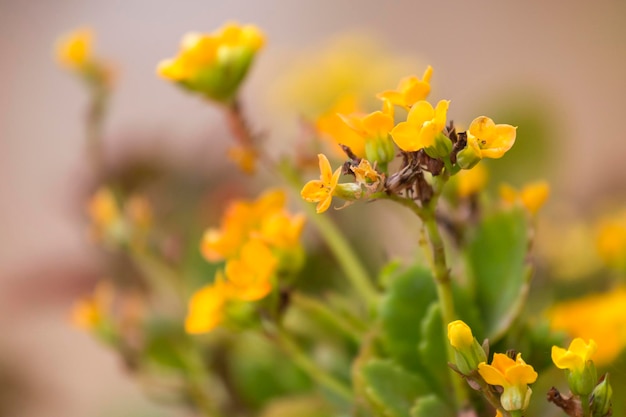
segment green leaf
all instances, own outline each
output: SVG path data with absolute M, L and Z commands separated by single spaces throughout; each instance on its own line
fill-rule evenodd
M 447 351 L 447 337 L 444 333 L 440 307 L 438 302 L 433 302 L 429 307 L 421 323 L 421 340 L 418 346 L 418 350 L 425 368 L 429 371 L 431 384 L 436 384 L 438 389 L 437 392 L 443 395 L 448 380 Z
M 366 395 L 373 406 L 379 411 L 380 415 L 387 417 L 411 417 L 409 411 L 418 397 L 429 394 L 430 390 L 427 384 L 419 377 L 404 370 L 399 366 L 389 360 L 373 359 L 362 368 L 362 373 L 366 386 Z
M 421 362 L 417 350 L 418 345 L 421 339 L 421 333 L 420 324 L 430 305 L 436 298 L 436 291 L 431 272 L 421 266 L 413 266 L 390 280 L 388 290 L 381 302 L 380 308 L 381 330 L 381 338 L 386 351 L 391 357 L 408 370 L 418 373 L 423 372 L 425 368 Z
M 450 407 L 435 395 L 428 395 L 418 399 L 410 411 L 410 417 L 454 417 L 455 413 L 449 408 Z
M 528 245 L 527 224 L 525 213 L 520 209 L 506 211 L 500 211 L 485 217 L 469 240 L 467 247 L 467 260 L 468 272 L 474 286 L 476 302 L 480 309 L 487 336 L 493 343 L 503 335 L 520 312 L 528 292 L 530 275 L 529 268 L 525 263 Z

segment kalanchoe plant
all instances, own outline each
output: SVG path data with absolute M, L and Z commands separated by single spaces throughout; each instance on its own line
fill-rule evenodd
M 342 159 L 313 145 L 276 160 L 262 150 L 262 137 L 249 128 L 238 94 L 266 37 L 256 26 L 229 24 L 215 33 L 186 35 L 177 56 L 158 65 L 157 74 L 223 109 L 235 143 L 227 155 L 248 175 L 261 166 L 301 195 L 303 214 L 292 214 L 285 189 L 270 189 L 254 199 L 236 198 L 227 204 L 219 226 L 195 226 L 184 245 L 193 247 L 193 263 L 169 248 L 167 238 L 183 230 L 167 230 L 151 200 L 114 180 L 102 185 L 88 205 L 94 241 L 119 255 L 140 279 L 138 302 L 115 302 L 131 298 L 123 276 L 98 286 L 93 296 L 78 303 L 73 317 L 76 324 L 93 332 L 123 356 L 130 370 L 170 391 L 167 396 L 205 416 L 322 417 L 350 415 L 368 417 L 532 416 L 539 396 L 529 387 L 541 378 L 549 342 L 534 336 L 523 312 L 532 276 L 531 256 L 534 219 L 550 193 L 546 182 L 537 182 L 519 190 L 502 185 L 500 202 L 485 197 L 488 174 L 482 159 L 501 159 L 516 142 L 517 128 L 482 115 L 472 120 L 467 131 L 458 131 L 449 117 L 451 101 L 428 102 L 433 68 L 427 67 L 422 77 L 408 76 L 392 89 L 378 93 L 382 110 L 341 114 L 329 110 L 310 128 L 333 139 Z M 411 239 L 424 249 L 424 256 L 403 268 L 392 262 L 375 271 L 327 213 L 339 199 L 342 208 L 363 201 L 388 201 L 410 210 L 422 231 Z M 571 417 L 609 417 L 613 392 L 607 374 L 598 380 L 593 361 L 596 342 L 574 339 L 568 350 L 553 346 L 552 358 L 556 366 L 566 370 L 571 394 L 562 395 L 553 387 L 547 398 Z M 99 66 L 90 51 L 90 36 L 81 32 L 60 43 L 59 58 L 67 68 L 84 76 Z M 306 223 L 313 224 L 327 249 L 321 250 L 301 240 Z M 88 120 L 90 132 L 100 133 L 101 117 Z M 355 105 L 344 100 L 332 109 L 356 109 Z M 303 180 L 315 176 L 308 169 L 317 163 L 320 179 Z M 500 352 L 516 347 L 524 352 L 494 353 L 489 362 L 492 347 Z M 406 113 L 406 119 L 396 123 L 396 109 Z M 182 214 L 186 225 L 192 211 L 188 206 Z

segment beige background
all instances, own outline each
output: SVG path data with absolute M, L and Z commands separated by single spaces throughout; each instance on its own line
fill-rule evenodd
M 67 326 L 65 318 L 70 299 L 63 290 L 66 281 L 90 267 L 90 253 L 76 208 L 77 187 L 88 171 L 83 158 L 81 117 L 87 98 L 77 82 L 56 67 L 50 50 L 56 36 L 80 25 L 90 25 L 97 33 L 97 51 L 119 63 L 119 87 L 106 128 L 111 156 L 137 144 L 123 143 L 124 132 L 142 131 L 148 145 L 168 148 L 182 160 L 197 158 L 198 141 L 217 119 L 217 113 L 153 76 L 156 62 L 173 54 L 182 34 L 190 30 L 211 31 L 228 19 L 256 23 L 267 32 L 269 43 L 246 90 L 249 103 L 264 103 L 273 93 L 265 87 L 292 52 L 347 30 L 367 31 L 376 34 L 395 53 L 411 56 L 436 67 L 434 99 L 451 98 L 456 119 L 471 120 L 476 101 L 486 100 L 512 85 L 531 90 L 544 97 L 562 125 L 562 153 L 553 182 L 559 194 L 575 204 L 597 197 L 596 185 L 608 181 L 619 199 L 626 184 L 623 162 L 626 152 L 623 129 L 626 89 L 626 2 L 617 0 L 597 1 L 380 1 L 368 0 L 278 1 L 163 1 L 159 0 L 55 1 L 49 0 L 1 1 L 0 11 L 0 356 L 25 372 L 26 383 L 37 391 L 37 400 L 23 406 L 23 416 L 98 416 L 129 403 L 145 407 L 135 385 L 126 380 L 115 359 L 88 337 Z M 264 111 L 251 112 L 257 124 L 269 122 Z M 162 139 L 153 144 L 150 133 Z

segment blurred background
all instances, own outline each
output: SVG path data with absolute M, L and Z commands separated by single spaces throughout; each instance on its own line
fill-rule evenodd
M 521 172 L 501 174 L 518 186 L 525 180 L 548 178 L 552 185 L 553 210 L 584 213 L 625 201 L 626 173 L 622 165 L 626 147 L 621 127 L 626 93 L 626 3 L 620 0 L 503 2 L 494 0 L 425 2 L 421 1 L 323 0 L 198 1 L 34 0 L 25 2 L 0 0 L 0 387 L 0 404 L 11 404 L 20 417 L 61 415 L 68 417 L 131 415 L 174 415 L 176 411 L 153 407 L 142 395 L 114 354 L 69 324 L 69 308 L 76 297 L 90 289 L 98 270 L 98 256 L 86 237 L 83 198 L 91 176 L 86 156 L 83 121 L 88 98 L 82 86 L 55 63 L 52 46 L 59 35 L 81 26 L 90 26 L 96 34 L 96 53 L 115 65 L 116 85 L 105 127 L 105 155 L 111 166 L 133 155 L 167 155 L 174 165 L 216 172 L 223 163 L 228 137 L 219 112 L 155 76 L 157 62 L 175 54 L 181 36 L 188 31 L 212 31 L 228 20 L 256 24 L 266 32 L 268 41 L 244 88 L 244 107 L 255 128 L 268 132 L 270 149 L 289 151 L 298 135 L 297 118 L 308 111 L 306 93 L 315 94 L 325 88 L 323 49 L 330 48 L 332 57 L 371 52 L 372 59 L 363 59 L 363 74 L 385 73 L 383 88 L 393 88 L 401 75 L 421 74 L 428 63 L 434 67 L 432 100 L 451 99 L 450 117 L 463 127 L 481 113 L 520 127 L 516 151 L 530 164 Z M 389 239 L 389 253 L 404 250 L 396 239 Z M 207 143 L 207 137 L 223 137 L 225 141 Z M 382 62 L 389 64 L 388 71 L 379 71 Z M 403 227 L 390 221 L 392 231 Z

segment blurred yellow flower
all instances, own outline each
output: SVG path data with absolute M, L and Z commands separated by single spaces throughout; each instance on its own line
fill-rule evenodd
M 231 298 L 232 294 L 231 287 L 224 280 L 222 273 L 217 271 L 214 282 L 205 286 L 194 293 L 189 302 L 187 315 L 185 321 L 185 329 L 187 333 L 195 334 L 208 332 L 212 330 L 222 322 L 224 318 L 226 304 Z
M 479 364 L 478 372 L 488 384 L 500 386 L 504 389 L 500 398 L 501 404 L 504 409 L 508 411 L 517 410 L 523 410 L 527 408 L 532 391 L 527 385 L 534 383 L 538 376 L 532 366 L 525 363 L 519 352 L 514 360 L 509 357 L 505 354 L 495 353 L 493 357 L 491 365 L 484 363 Z
M 468 146 L 478 147 L 480 158 L 501 158 L 513 145 L 515 141 L 517 128 L 507 124 L 495 124 L 493 120 L 485 116 L 480 116 L 471 122 L 467 135 Z
M 81 28 L 64 35 L 57 40 L 55 47 L 55 54 L 58 61 L 64 67 L 74 70 L 79 70 L 85 67 L 92 58 L 92 52 L 93 34 L 90 28 Z
M 316 129 L 323 138 L 328 138 L 332 139 L 331 143 L 336 154 L 340 156 L 346 156 L 339 144 L 347 146 L 359 157 L 365 157 L 365 143 L 360 134 L 359 134 L 346 124 L 340 115 L 361 113 L 358 107 L 356 96 L 352 94 L 341 95 L 329 110 L 323 113 L 316 121 Z
M 464 198 L 478 193 L 484 189 L 488 180 L 488 172 L 484 165 L 480 164 L 469 170 L 462 170 L 455 175 L 457 186 L 457 192 L 460 197 Z
M 78 327 L 84 329 L 93 329 L 100 325 L 105 318 L 113 300 L 114 293 L 114 289 L 110 281 L 104 280 L 98 283 L 92 295 L 76 302 L 73 307 L 71 315 L 73 324 Z
M 258 300 L 266 296 L 272 289 L 272 278 L 279 263 L 268 247 L 260 241 L 254 239 L 246 242 L 241 250 L 239 257 L 228 260 L 225 267 L 225 273 L 229 283 L 232 284 L 232 293 L 234 297 L 246 301 L 253 301 Z
M 428 96 L 431 90 L 430 81 L 433 70 L 431 66 L 428 66 L 423 75 L 421 80 L 415 76 L 410 76 L 401 80 L 396 90 L 388 90 L 378 94 L 377 97 L 381 99 L 388 100 L 394 105 L 401 106 L 408 109 L 409 108 L 419 101 L 425 100 Z
M 329 162 L 326 156 L 322 154 L 318 154 L 320 173 L 320 180 L 311 180 L 305 184 L 301 191 L 301 197 L 308 202 L 318 202 L 316 209 L 317 214 L 327 211 L 332 201 L 332 197 L 339 180 L 341 173 L 341 167 L 337 168 L 333 173 Z
M 290 215 L 284 211 L 278 211 L 264 217 L 257 232 L 252 233 L 251 236 L 260 240 L 272 247 L 283 249 L 292 249 L 298 245 L 306 219 L 305 215 Z
M 591 356 L 597 351 L 597 345 L 593 339 L 589 339 L 589 343 L 585 343 L 582 338 L 575 338 L 570 344 L 569 348 L 567 350 L 553 345 L 551 352 L 551 357 L 554 364 L 560 369 L 568 369 L 574 371 L 582 372 Z
M 269 190 L 262 194 L 256 201 L 236 200 L 228 206 L 222 219 L 222 223 L 219 229 L 210 228 L 204 234 L 201 246 L 201 252 L 208 261 L 215 262 L 237 256 L 242 247 L 253 234 L 258 235 L 263 220 L 272 215 L 284 211 L 286 196 L 283 190 Z
M 251 147 L 247 146 L 238 146 L 230 147 L 227 154 L 228 158 L 236 164 L 242 172 L 250 175 L 255 173 L 256 169 L 256 165 L 258 157 L 258 152 Z
M 549 184 L 545 181 L 537 181 L 525 185 L 519 192 L 509 185 L 504 183 L 500 187 L 500 197 L 508 204 L 515 204 L 519 201 L 531 214 L 535 215 L 544 204 L 549 196 L 550 189 Z
M 201 93 L 212 99 L 226 103 L 232 99 L 251 65 L 257 51 L 263 47 L 265 41 L 264 36 L 259 29 L 252 25 L 240 26 L 234 23 L 229 23 L 216 32 L 210 34 L 190 33 L 183 38 L 179 54 L 175 58 L 162 61 L 157 68 L 157 72 L 161 77 L 176 82 L 193 91 Z
M 87 204 L 87 211 L 92 223 L 92 234 L 95 239 L 100 240 L 105 238 L 115 232 L 119 227 L 122 221 L 122 218 L 118 204 L 112 190 L 106 187 L 100 187 Z
M 612 267 L 623 268 L 626 272 L 626 211 L 616 216 L 606 217 L 600 220 L 597 226 L 596 241 L 597 252 L 606 264 Z
M 435 136 L 445 128 L 447 112 L 449 104 L 448 100 L 440 100 L 434 109 L 428 101 L 419 101 L 412 106 L 407 116 L 407 120 L 396 125 L 391 131 L 391 136 L 398 147 L 407 152 L 413 152 L 425 148 L 431 147 L 435 145 Z
M 558 303 L 547 312 L 551 327 L 555 330 L 561 330 L 566 332 L 572 337 L 593 339 L 597 344 L 598 348 L 594 356 L 594 362 L 598 365 L 605 365 L 611 363 L 622 351 L 626 345 L 626 315 L 624 315 L 624 305 L 626 305 L 626 288 L 620 287 L 609 292 L 587 296 L 583 298 Z

